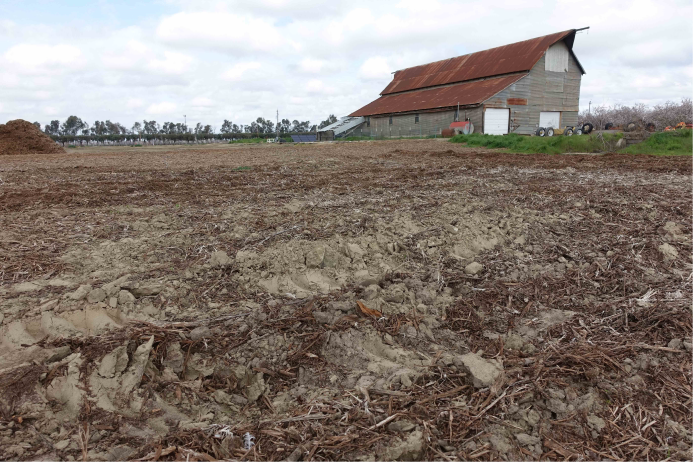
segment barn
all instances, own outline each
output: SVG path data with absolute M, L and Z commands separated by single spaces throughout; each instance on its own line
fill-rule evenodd
M 475 132 L 498 135 L 511 133 L 533 134 L 538 127 L 560 127 L 577 125 L 581 78 L 585 71 L 573 52 L 573 45 L 578 28 L 431 63 L 396 71 L 392 80 L 381 93 L 379 98 L 351 114 L 350 117 L 364 117 L 364 122 L 351 134 L 364 136 L 387 137 L 439 135 L 455 121 L 471 121 Z

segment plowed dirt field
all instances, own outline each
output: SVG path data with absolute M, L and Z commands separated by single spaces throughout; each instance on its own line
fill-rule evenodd
M 111 460 L 382 460 L 691 459 L 691 348 L 691 158 L 609 155 L 516 155 L 472 149 L 433 140 L 292 145 L 101 148 L 70 150 L 64 154 L 0 156 L 0 459 Z

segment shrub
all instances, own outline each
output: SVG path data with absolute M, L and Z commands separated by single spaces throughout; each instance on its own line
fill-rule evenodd
M 673 131 L 654 133 L 641 143 L 632 145 L 624 149 L 623 152 L 638 154 L 693 155 L 693 130 L 687 129 Z
M 544 137 L 524 136 L 513 134 L 503 136 L 495 135 L 475 134 L 466 135 L 457 135 L 451 138 L 450 142 L 463 143 L 468 146 L 483 147 L 494 149 L 506 149 L 512 152 L 525 153 L 559 154 L 569 152 L 598 152 L 613 151 L 617 141 L 621 138 L 622 134 L 594 134 L 578 136 L 569 136 L 558 135 L 551 137 Z

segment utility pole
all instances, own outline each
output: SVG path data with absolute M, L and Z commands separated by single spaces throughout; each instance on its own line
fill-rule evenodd
M 591 101 L 589 101 L 588 110 L 588 114 L 591 114 Z
M 276 142 L 279 142 L 280 135 L 279 134 L 279 123 L 278 114 L 278 110 L 277 108 L 276 119 Z
M 186 133 L 187 133 L 187 117 L 188 116 L 184 115 L 184 125 Z

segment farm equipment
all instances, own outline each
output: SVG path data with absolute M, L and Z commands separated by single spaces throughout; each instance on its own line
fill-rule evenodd
M 468 120 L 463 121 L 456 121 L 451 123 L 449 128 L 453 130 L 454 134 L 470 134 L 474 132 L 474 126 L 472 122 Z
M 590 123 L 584 123 L 577 126 L 567 126 L 563 128 L 559 128 L 547 127 L 549 128 L 540 127 L 535 131 L 536 136 L 546 136 L 550 137 L 556 135 L 560 135 L 569 136 L 576 135 L 589 134 L 593 129 L 593 125 Z
M 665 127 L 663 131 L 673 131 L 681 129 L 693 129 L 693 124 L 684 122 L 680 122 L 675 126 L 673 127 L 669 126 Z

